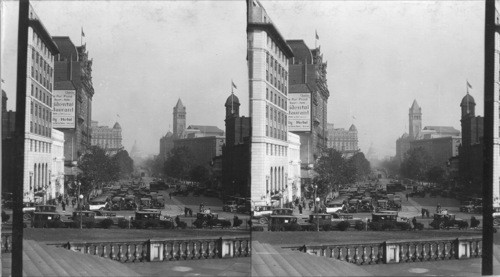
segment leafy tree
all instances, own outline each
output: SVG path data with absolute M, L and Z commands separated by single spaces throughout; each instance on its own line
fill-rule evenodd
M 193 167 L 190 172 L 190 177 L 192 181 L 198 182 L 200 183 L 208 181 L 210 178 L 210 172 L 208 168 L 202 165 L 198 165 L 198 166 Z
M 78 168 L 83 172 L 79 174 L 78 178 L 81 183 L 80 193 L 87 196 L 91 190 L 100 185 L 109 182 L 119 180 L 119 166 L 106 154 L 105 150 L 97 146 L 91 146 L 81 159 Z
M 119 174 L 122 178 L 130 176 L 133 172 L 134 168 L 134 162 L 126 150 L 122 150 L 112 157 L 112 161 L 118 166 Z
M 314 178 L 314 182 L 318 187 L 317 191 L 319 195 L 323 195 L 329 192 L 338 185 L 348 183 L 352 181 L 353 172 L 354 170 L 352 166 L 347 164 L 346 160 L 342 156 L 340 152 L 332 148 L 326 150 L 322 156 L 318 160 L 315 167 L 315 170 L 318 174 L 318 176 Z
M 177 147 L 172 149 L 165 163 L 164 168 L 165 175 L 175 178 L 183 179 L 187 179 L 191 170 L 192 166 L 192 155 L 187 147 Z
M 445 180 L 445 176 L 446 172 L 444 168 L 439 166 L 433 166 L 427 171 L 427 175 L 428 181 L 435 183 L 441 183 Z
M 354 176 L 350 176 L 350 178 L 354 178 L 356 181 L 360 181 L 364 180 L 369 176 L 371 172 L 371 168 L 370 163 L 365 157 L 365 155 L 361 152 L 359 152 L 355 154 L 348 160 L 348 169 L 350 170 L 354 170 Z
M 401 173 L 404 177 L 421 181 L 426 179 L 428 170 L 433 166 L 433 162 L 431 157 L 424 148 L 419 147 L 411 149 L 407 152 L 401 165 Z

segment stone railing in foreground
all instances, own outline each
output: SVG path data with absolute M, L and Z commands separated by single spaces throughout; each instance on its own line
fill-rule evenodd
M 1 237 L 1 253 L 8 253 L 12 252 L 12 231 L 6 231 L 2 230 Z
M 160 239 L 119 241 L 107 242 L 102 241 L 88 242 L 70 242 L 62 244 L 50 243 L 49 244 L 80 252 L 87 254 L 103 257 L 122 262 L 138 262 L 161 261 L 193 260 L 204 259 L 218 259 L 225 258 L 246 257 L 250 257 L 251 247 L 250 236 L 244 237 L 208 237 L 192 238 Z
M 390 240 L 378 243 L 344 243 L 332 245 L 315 245 L 295 247 L 285 247 L 314 255 L 321 256 L 362 265 L 371 264 L 437 261 L 457 259 L 480 258 L 482 254 L 482 236 L 472 236 L 470 237 L 447 238 L 412 239 L 406 240 Z

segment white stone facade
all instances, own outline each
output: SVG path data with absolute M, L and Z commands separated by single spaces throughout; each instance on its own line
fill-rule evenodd
M 60 194 L 64 194 L 64 140 L 64 133 L 60 131 L 53 129 L 52 132 L 52 166 L 51 179 L 49 188 L 47 192 L 49 195 L 49 199 L 53 199 Z
M 50 178 L 52 170 L 52 94 L 54 79 L 54 55 L 57 54 L 57 48 L 51 38 L 36 15 L 31 5 L 29 14 L 30 20 L 30 24 L 28 30 L 28 43 L 27 60 L 26 101 L 25 134 L 24 167 L 23 189 L 24 193 L 23 197 L 25 201 L 38 201 L 42 202 L 50 199 L 47 193 L 50 183 Z
M 284 198 L 288 177 L 288 157 L 287 126 L 288 60 L 291 55 L 291 51 L 279 33 L 272 24 L 264 9 L 258 1 L 249 1 L 249 18 L 250 26 L 247 30 L 249 81 L 250 114 L 252 121 L 251 154 L 251 199 L 253 205 L 282 205 L 286 203 Z
M 288 135 L 288 168 L 287 193 L 287 201 L 292 201 L 296 198 L 301 198 L 301 171 L 300 148 L 300 136 L 296 134 L 290 133 Z

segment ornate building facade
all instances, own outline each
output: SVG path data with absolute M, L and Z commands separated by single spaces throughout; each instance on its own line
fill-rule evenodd
M 357 129 L 353 123 L 347 131 L 343 128 L 334 128 L 334 124 L 328 124 L 328 138 L 327 147 L 335 149 L 340 152 L 347 156 L 353 155 L 355 153 L 359 151 L 358 142 L 358 133 Z
M 29 9 L 28 42 L 26 92 L 25 140 L 24 159 L 24 176 L 23 180 L 24 188 L 24 201 L 44 201 L 50 198 L 46 191 L 50 185 L 50 179 L 52 168 L 52 111 L 53 107 L 52 98 L 52 94 L 54 86 L 54 62 L 55 58 L 59 53 L 59 49 L 44 26 L 30 4 Z
M 249 91 L 251 126 L 251 200 L 254 205 L 274 204 L 279 206 L 283 200 L 282 196 L 288 180 L 288 130 L 287 126 L 288 112 L 288 93 L 289 61 L 293 56 L 293 52 L 280 33 L 259 1 L 255 0 L 247 0 L 247 58 L 249 82 Z
M 92 138 L 91 142 L 93 146 L 98 146 L 106 150 L 106 153 L 110 155 L 114 155 L 123 149 L 122 142 L 122 130 L 120 125 L 117 121 L 111 129 L 107 126 L 98 126 L 98 121 L 92 121 L 92 128 L 91 130 Z
M 160 138 L 160 147 L 159 158 L 163 161 L 165 161 L 169 152 L 174 148 L 174 140 L 182 138 L 186 128 L 186 108 L 182 102 L 179 98 L 176 105 L 173 109 L 173 124 L 174 128 L 172 133 L 169 129 L 166 135 Z
M 294 124 L 293 120 L 288 120 L 288 127 L 290 131 L 300 135 L 300 157 L 303 176 L 302 175 L 303 184 L 307 184 L 313 176 L 309 176 L 309 169 L 310 164 L 314 164 L 316 160 L 327 147 L 328 134 L 327 119 L 327 104 L 330 93 L 328 89 L 326 74 L 327 62 L 323 61 L 323 55 L 318 47 L 314 49 L 310 49 L 303 40 L 286 40 L 293 52 L 294 57 L 290 59 L 289 68 L 289 85 L 290 89 L 289 99 L 294 99 L 294 96 L 300 94 L 302 99 L 310 98 L 310 111 L 308 121 L 309 123 L 308 130 L 304 130 L 300 124 Z M 292 114 L 302 110 L 300 105 L 293 105 L 289 101 L 289 112 Z
M 60 50 L 60 54 L 55 57 L 55 90 L 60 91 L 74 91 L 74 117 L 72 126 L 61 126 L 56 128 L 64 133 L 64 137 L 65 143 L 64 147 L 66 167 L 71 167 L 71 163 L 78 160 L 86 151 L 91 144 L 92 112 L 92 101 L 94 94 L 94 90 L 92 80 L 92 68 L 93 60 L 89 58 L 88 52 L 85 44 L 81 46 L 75 46 L 69 37 L 65 36 L 57 36 L 52 38 Z

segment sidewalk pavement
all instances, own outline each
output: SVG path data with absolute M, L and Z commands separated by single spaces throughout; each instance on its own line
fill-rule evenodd
M 155 262 L 135 263 L 130 263 L 124 264 L 134 271 L 144 276 L 250 276 L 251 268 L 251 257 L 245 257 L 243 258 L 213 259 L 180 261 Z

